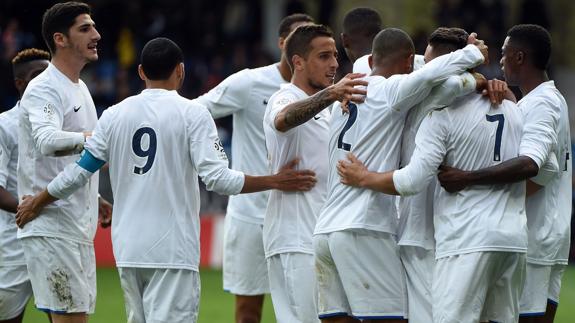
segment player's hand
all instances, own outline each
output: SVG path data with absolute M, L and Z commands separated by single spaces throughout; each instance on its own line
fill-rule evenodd
M 348 102 L 352 102 L 359 103 L 363 102 L 367 93 L 364 87 L 368 85 L 367 81 L 360 79 L 366 76 L 366 74 L 358 73 L 352 73 L 348 74 L 335 84 L 329 87 L 328 90 L 330 94 L 334 101 L 338 101 L 342 103 L 342 109 L 347 107 Z
M 469 35 L 467 43 L 475 45 L 481 52 L 484 58 L 484 64 L 489 64 L 489 60 L 488 47 L 483 40 L 479 39 L 477 39 L 477 34 L 474 32 Z
M 40 213 L 41 209 L 37 208 L 36 205 L 35 197 L 29 195 L 25 195 L 22 199 L 17 208 L 16 218 L 16 223 L 19 228 L 23 228 L 25 224 L 35 219 Z
M 486 88 L 482 90 L 482 95 L 487 96 L 492 104 L 500 105 L 506 97 L 508 91 L 511 92 L 508 87 L 506 82 L 498 79 L 488 80 Z
M 467 183 L 466 176 L 467 172 L 449 166 L 441 165 L 439 168 L 438 178 L 441 185 L 446 191 L 452 193 L 460 191 L 467 187 Z
M 100 225 L 102 228 L 106 228 L 111 226 L 112 214 L 113 207 L 111 203 L 108 202 L 108 201 L 101 197 L 98 198 L 99 202 L 98 217 Z
M 274 175 L 274 179 L 276 186 L 275 188 L 282 191 L 308 191 L 312 189 L 315 185 L 317 181 L 315 176 L 315 172 L 308 170 L 295 170 L 294 167 L 299 163 L 299 159 L 296 158 L 286 164 L 280 169 L 278 173 Z
M 338 161 L 337 168 L 338 173 L 340 177 L 340 182 L 346 185 L 357 187 L 361 187 L 361 184 L 368 175 L 368 170 L 366 166 L 351 153 L 347 154 L 348 161 L 342 160 Z

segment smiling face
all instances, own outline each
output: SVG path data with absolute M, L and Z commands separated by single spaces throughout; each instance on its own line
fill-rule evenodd
M 56 42 L 70 53 L 74 57 L 84 61 L 85 62 L 90 62 L 98 60 L 97 43 L 101 38 L 101 37 L 95 27 L 95 23 L 88 14 L 81 14 L 76 17 L 74 25 L 72 25 L 68 31 L 68 35 L 60 34 L 60 36 L 56 36 Z
M 300 63 L 296 68 L 301 70 L 306 75 L 308 86 L 316 90 L 321 90 L 333 84 L 337 69 L 339 65 L 337 61 L 338 53 L 336 47 L 335 40 L 330 37 L 325 37 L 321 36 L 313 39 L 310 44 L 311 49 L 308 53 L 306 58 L 299 57 Z

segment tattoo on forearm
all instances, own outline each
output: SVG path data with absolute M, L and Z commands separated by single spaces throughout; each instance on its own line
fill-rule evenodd
M 288 127 L 292 128 L 300 125 L 304 123 L 309 120 L 318 113 L 334 102 L 333 100 L 329 99 L 329 96 L 326 90 L 323 90 L 308 98 L 292 104 L 288 107 L 288 111 L 284 115 L 284 122 Z

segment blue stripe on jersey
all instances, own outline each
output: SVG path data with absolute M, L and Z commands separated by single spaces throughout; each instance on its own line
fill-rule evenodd
M 90 172 L 93 173 L 99 170 L 105 163 L 105 161 L 100 160 L 93 156 L 88 150 L 84 150 L 84 152 L 82 155 L 81 159 L 77 161 L 77 164 L 81 167 Z
M 56 310 L 52 310 L 50 309 L 37 307 L 37 309 L 41 311 L 46 313 L 63 314 L 67 314 L 68 312 L 64 310 L 60 311 Z
M 558 302 L 555 301 L 551 299 L 547 299 L 547 301 L 548 303 L 553 305 L 558 306 Z
M 538 312 L 534 313 L 522 313 L 518 316 L 521 317 L 533 317 L 544 316 L 545 314 L 545 312 Z
M 334 313 L 322 314 L 318 315 L 318 318 L 321 319 L 336 317 L 346 317 L 351 316 L 346 312 L 336 312 Z

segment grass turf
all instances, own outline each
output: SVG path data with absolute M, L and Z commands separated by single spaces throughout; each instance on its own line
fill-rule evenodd
M 234 299 L 232 295 L 222 291 L 221 271 L 213 270 L 201 270 L 201 301 L 199 317 L 199 323 L 234 323 Z M 89 323 L 121 323 L 126 322 L 122 291 L 121 290 L 117 270 L 109 268 L 101 268 L 97 270 L 98 287 L 97 306 L 95 314 L 90 317 Z M 571 306 L 575 303 L 575 266 L 569 266 L 563 278 L 560 305 L 556 316 L 555 323 L 572 323 L 575 317 L 575 307 Z M 27 308 L 24 323 L 36 323 L 47 322 L 45 314 L 35 309 L 31 301 Z M 264 305 L 263 323 L 275 322 L 271 301 L 268 296 Z

